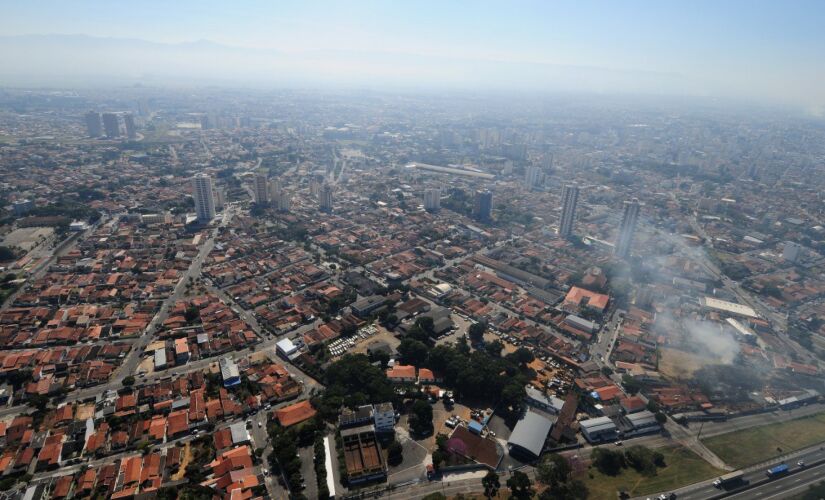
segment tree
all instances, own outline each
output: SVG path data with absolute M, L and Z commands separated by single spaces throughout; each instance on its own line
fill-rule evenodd
M 478 322 L 471 325 L 468 330 L 468 334 L 470 339 L 473 344 L 481 344 L 483 341 L 483 336 L 487 328 L 486 322 Z
M 397 440 L 393 440 L 388 447 L 388 461 L 389 465 L 396 466 L 403 462 L 403 447 Z
M 660 453 L 639 445 L 629 447 L 625 450 L 624 457 L 627 464 L 642 475 L 647 476 L 656 476 L 657 467 L 664 466 L 664 456 Z
M 655 418 L 657 422 L 661 425 L 665 424 L 667 420 L 667 416 L 662 412 L 660 411 L 656 413 L 655 414 Z
M 5 262 L 13 260 L 16 256 L 13 250 L 6 246 L 0 246 L 0 262 Z
M 404 338 L 398 347 L 397 350 L 403 363 L 419 366 L 427 359 L 428 349 L 426 345 L 422 342 L 414 339 Z
M 544 490 L 539 496 L 539 500 L 587 500 L 589 493 L 587 488 L 581 480 L 571 480 L 567 482 L 558 484 L 557 486 Z
M 482 479 L 482 484 L 484 488 L 484 493 L 485 497 L 490 498 L 496 495 L 500 487 L 500 483 L 498 475 L 493 471 L 489 471 Z
M 134 376 L 129 375 L 124 378 L 122 382 L 123 386 L 128 387 L 132 386 L 135 384 L 135 380 Z
M 562 456 L 556 453 L 552 453 L 544 456 L 537 467 L 537 479 L 543 483 L 552 486 L 561 483 L 566 482 L 571 474 L 572 470 L 567 460 Z
M 534 356 L 531 351 L 524 347 L 519 347 L 512 355 L 516 362 L 522 365 L 528 364 L 534 360 Z
M 185 311 L 184 315 L 184 319 L 189 323 L 193 322 L 199 318 L 199 309 L 194 306 L 189 306 Z
M 431 405 L 423 400 L 418 399 L 413 405 L 409 419 L 410 428 L 416 435 L 425 435 L 432 431 L 433 427 L 433 413 Z
M 603 448 L 595 448 L 592 454 L 593 464 L 599 471 L 606 475 L 615 476 L 620 473 L 625 464 L 624 455 L 620 452 L 615 451 Z
M 484 349 L 486 353 L 493 357 L 497 358 L 501 356 L 501 353 L 504 347 L 504 345 L 500 340 L 496 339 L 491 342 L 485 344 Z
M 527 475 L 520 471 L 515 471 L 506 483 L 511 492 L 511 498 L 519 500 L 525 500 L 530 499 L 533 495 L 534 491 L 532 487 L 532 483 Z

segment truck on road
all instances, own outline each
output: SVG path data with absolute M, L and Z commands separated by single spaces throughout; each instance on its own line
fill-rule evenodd
M 713 485 L 718 488 L 727 488 L 742 483 L 744 480 L 744 473 L 741 471 L 735 471 L 720 477 L 713 482 Z
M 783 463 L 770 468 L 766 472 L 767 478 L 772 479 L 781 476 L 788 473 L 789 469 L 788 465 Z

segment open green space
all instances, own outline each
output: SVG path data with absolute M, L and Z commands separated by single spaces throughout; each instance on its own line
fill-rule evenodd
M 777 423 L 746 429 L 704 439 L 703 443 L 726 463 L 734 467 L 739 468 L 768 460 L 773 457 L 810 446 L 825 441 L 825 412 L 785 422 Z
M 616 499 L 618 491 L 627 491 L 631 497 L 659 492 L 670 491 L 686 485 L 724 474 L 725 471 L 714 468 L 691 451 L 683 447 L 657 449 L 664 457 L 666 467 L 659 468 L 655 476 L 645 476 L 630 467 L 624 468 L 621 473 L 615 476 L 611 476 L 601 473 L 594 466 L 580 474 L 577 478 L 583 481 L 588 489 L 590 499 Z

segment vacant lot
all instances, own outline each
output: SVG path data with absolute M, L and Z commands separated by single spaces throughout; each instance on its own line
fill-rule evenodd
M 704 444 L 728 464 L 737 468 L 767 460 L 773 457 L 825 441 L 825 412 L 794 420 L 752 428 L 716 436 L 703 440 Z
M 681 350 L 666 348 L 662 347 L 658 366 L 660 373 L 670 378 L 681 379 L 687 379 L 692 377 L 693 373 L 709 363 L 707 359 Z
M 632 496 L 644 495 L 659 492 L 669 491 L 688 484 L 707 479 L 726 473 L 711 466 L 688 449 L 681 447 L 657 449 L 664 455 L 666 466 L 657 470 L 657 476 L 649 477 L 643 476 L 631 468 L 623 469 L 622 473 L 616 476 L 607 476 L 592 468 L 581 473 L 577 478 L 584 481 L 590 492 L 589 499 L 616 499 L 618 491 L 627 491 Z

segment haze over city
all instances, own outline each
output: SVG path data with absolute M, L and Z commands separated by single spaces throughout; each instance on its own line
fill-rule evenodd
M 5 5 L 0 20 L 0 500 L 82 499 L 237 500 L 313 499 L 498 500 L 819 500 L 825 497 L 825 37 L 823 2 L 484 1 L 66 2 L 36 0 Z
M 59 82 L 86 85 L 143 83 L 187 85 L 192 83 L 267 86 L 312 85 L 413 90 L 426 89 L 498 90 L 660 94 L 722 97 L 791 105 L 811 113 L 820 113 L 825 102 L 822 22 L 825 6 L 815 1 L 652 2 L 561 2 L 523 1 L 508 3 L 487 1 L 421 2 L 192 2 L 21 2 L 6 6 L 0 26 L 0 58 L 5 83 L 49 86 Z

